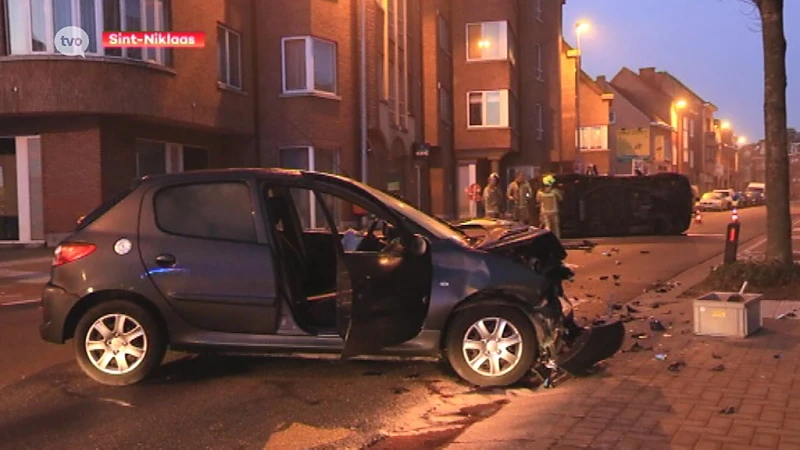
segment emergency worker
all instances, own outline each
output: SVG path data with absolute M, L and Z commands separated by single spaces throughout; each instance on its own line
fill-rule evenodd
M 559 208 L 559 204 L 563 199 L 561 192 L 554 187 L 555 179 L 552 175 L 546 175 L 542 180 L 542 187 L 536 192 L 536 200 L 540 207 L 540 227 L 552 231 L 560 240 Z

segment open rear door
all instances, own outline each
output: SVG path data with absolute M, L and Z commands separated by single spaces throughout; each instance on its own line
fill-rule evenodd
M 417 336 L 421 331 L 428 312 L 431 288 L 432 268 L 430 247 L 427 240 L 418 236 L 396 239 L 388 246 L 379 252 L 345 252 L 343 260 L 346 270 L 339 270 L 338 289 L 339 331 L 346 341 L 342 354 L 343 358 L 366 354 L 374 354 L 385 348 L 401 344 Z

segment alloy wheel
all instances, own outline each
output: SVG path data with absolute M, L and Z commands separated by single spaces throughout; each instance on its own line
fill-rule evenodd
M 462 345 L 463 356 L 472 370 L 481 375 L 489 377 L 499 377 L 513 370 L 519 362 L 523 349 L 523 340 L 519 331 L 512 323 L 505 319 L 496 317 L 487 317 L 477 321 L 468 328 L 463 338 Z
M 86 334 L 84 346 L 86 354 L 94 367 L 107 374 L 114 375 L 124 375 L 136 369 L 142 362 L 147 354 L 148 340 L 144 329 L 138 321 L 126 314 L 108 314 L 101 317 L 94 322 Z

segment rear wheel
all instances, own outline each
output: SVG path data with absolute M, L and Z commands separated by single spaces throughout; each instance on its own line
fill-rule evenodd
M 88 310 L 79 321 L 74 336 L 76 356 L 79 366 L 91 378 L 105 385 L 122 386 L 136 383 L 147 377 L 162 361 L 166 348 L 165 335 L 149 312 L 132 302 L 119 300 L 102 303 Z
M 450 365 L 461 378 L 477 386 L 508 386 L 522 379 L 529 371 L 538 352 L 538 344 L 533 327 L 529 318 L 515 308 L 508 306 L 475 306 L 463 310 L 455 316 L 447 332 L 445 346 L 446 357 Z

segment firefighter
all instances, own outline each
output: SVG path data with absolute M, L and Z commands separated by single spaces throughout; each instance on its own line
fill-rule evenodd
M 507 197 L 509 202 L 513 220 L 529 225 L 530 220 L 528 210 L 528 202 L 531 197 L 531 188 L 526 179 L 523 171 L 518 171 L 515 178 L 509 185 L 507 192 Z
M 499 175 L 493 172 L 489 177 L 487 186 L 484 188 L 483 195 L 483 201 L 485 212 L 485 216 L 491 218 L 500 218 L 503 200 L 503 196 L 499 184 Z
M 536 200 L 540 207 L 540 227 L 550 230 L 560 239 L 559 210 L 559 202 L 562 201 L 563 197 L 560 191 L 552 186 L 555 184 L 555 178 L 551 175 L 546 175 L 542 180 L 543 187 L 538 190 L 536 194 Z

